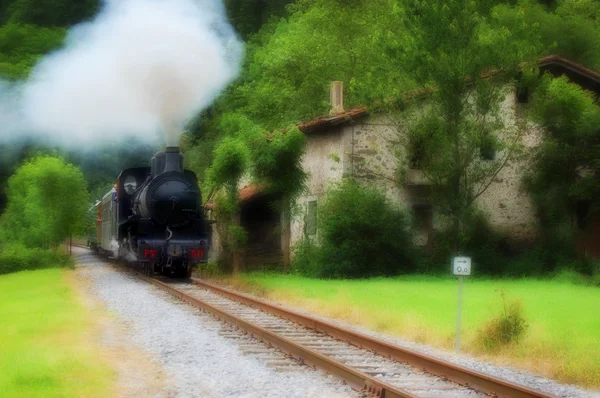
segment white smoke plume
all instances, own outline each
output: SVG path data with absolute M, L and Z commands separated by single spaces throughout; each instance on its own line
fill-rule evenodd
M 228 21 L 221 0 L 107 0 L 103 8 L 93 21 L 71 28 L 63 48 L 45 57 L 34 69 L 29 79 L 17 87 L 10 87 L 0 81 L 0 142 L 13 139 L 34 137 L 67 146 L 89 147 L 95 144 L 130 137 L 159 143 L 160 133 L 165 134 L 164 143 L 170 146 L 178 146 L 180 134 L 187 119 L 208 106 L 220 92 L 238 73 L 243 49 Z

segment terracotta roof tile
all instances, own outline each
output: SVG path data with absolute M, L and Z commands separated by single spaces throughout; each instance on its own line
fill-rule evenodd
M 244 202 L 254 198 L 261 195 L 265 193 L 265 191 L 263 187 L 259 185 L 255 184 L 251 184 L 244 187 L 239 191 L 238 195 L 238 199 L 240 202 Z M 203 206 L 207 209 L 212 210 L 216 209 L 216 204 L 214 201 L 210 201 Z
M 324 128 L 349 122 L 364 116 L 368 115 L 368 109 L 364 106 L 354 108 L 348 111 L 334 115 L 324 115 L 307 122 L 298 124 L 298 128 L 304 133 L 308 133 L 320 130 Z
M 576 71 L 585 76 L 596 81 L 600 81 L 600 73 L 599 73 L 584 66 L 562 57 L 554 55 L 544 57 L 539 60 L 539 66 L 543 67 L 552 64 L 559 65 L 572 70 Z
M 238 198 L 240 202 L 243 202 L 249 200 L 264 193 L 264 189 L 258 185 L 254 184 L 253 184 L 246 186 L 239 191 Z

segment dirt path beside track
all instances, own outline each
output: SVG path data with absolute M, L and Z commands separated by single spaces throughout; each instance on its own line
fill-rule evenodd
M 90 270 L 83 267 L 78 267 L 73 271 L 68 273 L 68 281 L 78 296 L 81 302 L 93 316 L 95 322 L 90 326 L 88 338 L 92 340 L 94 344 L 99 345 L 102 353 L 102 360 L 109 364 L 115 372 L 115 379 L 114 396 L 121 398 L 156 397 L 167 397 L 165 375 L 159 364 L 152 360 L 151 356 L 137 348 L 130 339 L 126 332 L 127 326 L 109 314 L 100 300 L 93 296 L 89 278 Z

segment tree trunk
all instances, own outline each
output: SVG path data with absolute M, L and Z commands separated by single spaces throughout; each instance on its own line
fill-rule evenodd
M 239 247 L 239 242 L 235 242 L 235 246 L 233 248 L 233 275 L 238 275 L 240 271 L 244 268 L 244 253 L 243 249 Z M 232 221 L 233 225 L 239 226 L 241 223 L 241 211 L 238 210 L 232 217 Z
M 455 213 L 453 216 L 453 221 L 454 239 L 454 243 L 453 247 L 454 251 L 454 255 L 457 256 L 461 254 L 461 224 L 460 215 Z
M 243 257 L 244 259 L 243 251 L 240 249 L 236 249 L 234 250 L 233 259 L 233 275 L 237 276 L 243 268 Z
M 290 269 L 291 259 L 290 252 L 291 236 L 291 219 L 290 214 L 291 210 L 289 200 L 286 198 L 284 201 L 284 206 L 282 214 L 283 216 L 283 226 L 282 230 L 283 234 L 283 266 L 285 271 L 288 271 Z

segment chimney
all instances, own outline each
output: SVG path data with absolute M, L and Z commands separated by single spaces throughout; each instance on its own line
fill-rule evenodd
M 339 114 L 344 112 L 343 103 L 343 81 L 335 81 L 331 83 L 330 92 L 330 97 L 331 109 L 329 113 L 331 115 Z

